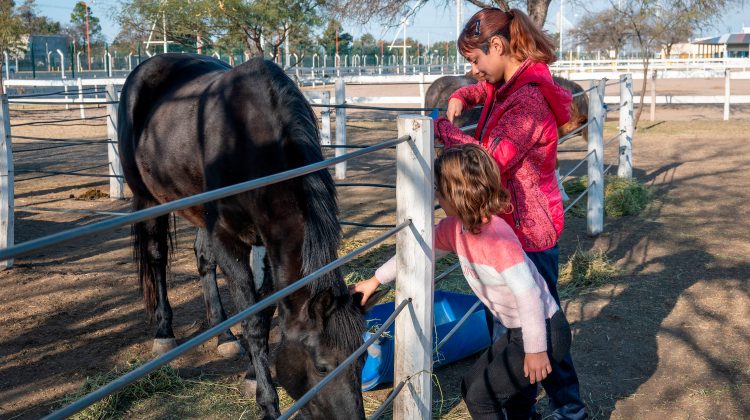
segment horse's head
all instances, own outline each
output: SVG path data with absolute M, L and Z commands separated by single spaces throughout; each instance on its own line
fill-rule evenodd
M 353 299 L 345 289 L 336 293 L 331 289 L 327 289 L 312 297 L 298 315 L 285 320 L 284 333 L 276 354 L 275 364 L 277 381 L 293 398 L 298 399 L 338 366 L 358 348 L 363 344 L 362 334 L 365 328 L 363 313 L 378 301 L 382 294 L 375 295 L 369 299 L 365 307 L 359 303 L 360 294 Z M 318 392 L 302 410 L 301 415 L 316 418 L 364 419 L 364 410 L 361 391 L 361 373 L 365 357 L 361 357 Z

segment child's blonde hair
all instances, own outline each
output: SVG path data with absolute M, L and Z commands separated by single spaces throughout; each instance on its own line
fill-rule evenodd
M 535 25 L 528 16 L 519 9 L 515 9 L 505 12 L 497 8 L 486 8 L 477 12 L 471 17 L 458 38 L 458 48 L 464 56 L 474 49 L 480 49 L 486 54 L 489 50 L 489 42 L 492 37 L 499 36 L 501 40 L 512 56 L 522 63 L 527 59 L 548 64 L 552 64 L 556 59 L 553 42 L 542 30 Z
M 436 190 L 456 211 L 465 228 L 475 234 L 481 233 L 481 225 L 489 221 L 492 215 L 506 212 L 510 210 L 510 199 L 508 191 L 501 184 L 499 168 L 491 156 L 481 147 L 475 144 L 465 144 L 460 146 L 446 149 L 435 161 Z

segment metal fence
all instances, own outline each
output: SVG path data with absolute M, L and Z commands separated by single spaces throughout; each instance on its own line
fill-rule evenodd
M 2 221 L 0 239 L 0 260 L 7 264 L 15 258 L 116 228 L 321 170 L 344 163 L 348 160 L 396 146 L 397 180 L 395 187 L 397 199 L 397 224 L 362 247 L 324 266 L 290 286 L 276 292 L 221 323 L 73 403 L 51 414 L 48 418 L 66 418 L 160 367 L 239 322 L 255 314 L 306 285 L 318 277 L 345 264 L 393 235 L 397 235 L 398 273 L 396 285 L 396 310 L 373 336 L 283 414 L 282 418 L 289 418 L 334 377 L 357 359 L 391 324 L 395 322 L 395 370 L 393 391 L 371 418 L 379 417 L 390 404 L 394 404 L 394 419 L 431 418 L 433 353 L 443 346 L 463 324 L 478 305 L 470 309 L 440 343 L 432 343 L 433 303 L 434 286 L 460 265 L 455 264 L 438 276 L 434 276 L 433 237 L 434 216 L 433 181 L 433 125 L 430 116 L 411 115 L 398 117 L 398 138 L 348 152 L 343 132 L 339 140 L 338 122 L 345 124 L 346 99 L 334 106 L 337 114 L 337 156 L 314 164 L 173 201 L 147 209 L 119 216 L 13 246 L 13 161 L 7 96 L 3 96 L 1 112 L 4 123 L 0 128 L 0 215 Z M 632 77 L 624 74 L 617 83 L 621 85 L 620 106 L 620 126 L 616 135 L 605 142 L 603 138 L 604 122 L 609 109 L 604 102 L 605 80 L 594 82 L 589 89 L 589 120 L 582 129 L 588 129 L 588 154 L 563 179 L 569 176 L 586 161 L 589 181 L 586 191 L 565 208 L 566 213 L 586 195 L 587 199 L 587 230 L 592 236 L 602 232 L 604 212 L 604 175 L 617 163 L 619 177 L 631 177 L 632 168 L 632 142 L 633 128 Z M 112 84 L 107 90 L 109 149 L 116 155 L 116 92 Z M 619 144 L 617 161 L 604 168 L 604 147 L 617 140 Z M 120 183 L 114 187 L 122 193 L 122 173 L 114 169 L 110 154 L 110 179 Z M 561 145 L 576 133 L 558 140 Z M 408 383 L 410 393 L 400 393 Z M 318 98 L 324 103 L 327 97 Z

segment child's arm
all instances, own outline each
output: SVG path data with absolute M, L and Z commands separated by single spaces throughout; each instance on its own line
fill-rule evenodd
M 351 294 L 361 292 L 363 295 L 361 302 L 363 306 L 368 299 L 380 285 L 390 283 L 396 279 L 397 269 L 396 254 L 389 259 L 389 260 L 379 267 L 371 278 L 361 281 L 350 287 Z M 440 221 L 435 228 L 435 258 L 439 259 L 454 250 L 448 237 L 455 221 L 451 218 L 447 218 Z

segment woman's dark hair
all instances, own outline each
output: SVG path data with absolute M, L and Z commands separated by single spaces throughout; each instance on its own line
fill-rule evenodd
M 470 18 L 458 38 L 458 48 L 464 56 L 474 49 L 480 49 L 486 54 L 489 50 L 490 39 L 495 36 L 499 36 L 501 40 L 514 58 L 522 62 L 527 59 L 548 64 L 552 64 L 556 59 L 553 42 L 541 29 L 537 27 L 525 13 L 518 9 L 512 9 L 506 12 L 496 8 L 486 8 L 479 11 Z

